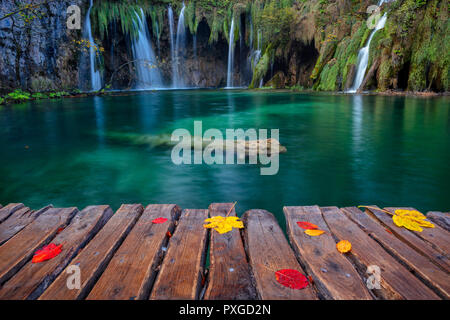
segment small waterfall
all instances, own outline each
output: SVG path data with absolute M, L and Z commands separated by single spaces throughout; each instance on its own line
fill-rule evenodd
M 136 60 L 135 66 L 136 68 L 137 84 L 136 89 L 147 89 L 162 88 L 162 79 L 160 71 L 158 67 L 154 51 L 150 41 L 150 37 L 144 12 L 141 8 L 140 13 L 136 12 L 136 14 L 138 21 L 138 37 L 132 40 L 132 49 L 134 60 Z
M 171 55 L 172 65 L 172 87 L 175 87 L 175 83 L 174 81 L 177 70 L 176 66 L 175 55 L 175 46 L 174 41 L 175 43 L 174 30 L 174 21 L 173 10 L 171 6 L 169 4 L 168 12 L 169 26 L 170 36 L 169 40 L 170 40 Z
M 89 42 L 89 56 L 90 70 L 91 90 L 96 91 L 100 90 L 102 86 L 101 76 L 99 70 L 95 68 L 96 58 L 97 53 L 94 47 L 95 43 L 92 34 L 90 15 L 93 4 L 93 0 L 90 0 L 90 6 L 87 12 L 83 33 L 83 39 L 88 40 Z
M 181 74 L 180 70 L 180 66 L 184 63 L 184 53 L 186 46 L 186 30 L 184 13 L 186 8 L 184 2 L 180 14 L 177 27 L 177 32 L 175 52 L 175 61 L 176 65 L 175 66 L 176 72 L 174 75 L 173 80 L 174 88 L 181 88 L 185 86 L 183 79 L 180 75 Z
M 374 30 L 371 33 L 368 39 L 367 43 L 365 47 L 361 48 L 358 54 L 356 74 L 352 87 L 346 92 L 350 93 L 355 93 L 359 90 L 362 83 L 367 69 L 369 57 L 369 52 L 370 44 L 374 36 L 377 31 L 384 28 L 387 18 L 386 12 L 380 19 L 376 25 Z M 383 0 L 379 0 L 378 6 L 380 6 L 387 1 Z
M 235 27 L 234 22 L 234 18 L 233 16 L 232 20 L 229 37 L 229 47 L 228 58 L 227 79 L 227 88 L 232 88 L 233 86 L 233 76 L 234 56 L 234 45 L 235 47 L 234 40 L 234 29 Z

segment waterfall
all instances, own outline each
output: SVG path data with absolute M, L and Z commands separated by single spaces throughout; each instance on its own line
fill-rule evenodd
M 358 54 L 356 74 L 352 87 L 346 92 L 350 93 L 355 93 L 359 90 L 362 83 L 367 69 L 369 57 L 369 52 L 370 44 L 374 36 L 377 31 L 384 28 L 387 18 L 386 12 L 376 24 L 375 29 L 371 33 L 368 39 L 367 43 L 365 47 L 361 48 Z M 378 6 L 380 6 L 387 1 L 383 0 L 379 0 Z
M 133 56 L 136 61 L 135 65 L 136 69 L 137 84 L 136 89 L 147 89 L 162 88 L 162 79 L 160 71 L 158 67 L 154 51 L 150 41 L 149 31 L 144 12 L 141 7 L 140 13 L 136 12 L 136 14 L 138 21 L 138 37 L 132 40 L 132 50 Z
M 170 42 L 172 70 L 172 86 L 175 87 L 175 83 L 174 81 L 177 70 L 176 65 L 175 58 L 174 29 L 174 23 L 173 10 L 171 6 L 169 5 L 168 11 L 169 27 L 170 35 L 170 39 L 169 37 Z
M 102 86 L 101 76 L 100 75 L 100 71 L 95 68 L 96 57 L 97 53 L 94 46 L 96 46 L 92 35 L 92 30 L 91 25 L 90 14 L 93 4 L 93 0 L 90 0 L 90 6 L 87 12 L 83 33 L 83 39 L 88 40 L 89 42 L 89 58 L 90 70 L 91 90 L 96 91 L 100 90 Z
M 233 86 L 233 76 L 234 56 L 234 29 L 235 27 L 234 22 L 234 18 L 233 16 L 232 20 L 229 37 L 229 47 L 228 58 L 227 79 L 227 88 L 232 88 Z
M 183 5 L 180 14 L 177 27 L 177 32 L 175 52 L 175 68 L 176 72 L 173 78 L 173 88 L 181 88 L 185 86 L 183 79 L 180 75 L 181 74 L 180 70 L 180 66 L 184 63 L 184 53 L 186 45 L 186 30 L 184 14 L 185 10 L 185 5 L 183 1 Z

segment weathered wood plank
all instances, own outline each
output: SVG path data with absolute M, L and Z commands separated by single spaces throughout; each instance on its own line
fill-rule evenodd
M 441 296 L 448 299 L 450 298 L 450 280 L 449 273 L 444 271 L 430 260 L 426 257 L 422 255 L 389 232 L 375 220 L 365 213 L 355 207 L 349 207 L 341 209 L 351 220 L 357 224 L 369 235 L 373 238 L 392 254 L 409 267 L 417 275 L 423 279 L 436 291 L 438 291 Z
M 440 251 L 436 250 L 436 248 L 426 241 L 425 241 L 412 232 L 404 228 L 400 228 L 395 225 L 392 220 L 392 217 L 386 213 L 379 210 L 378 206 L 371 206 L 365 210 L 365 211 L 378 221 L 395 235 L 395 236 L 403 241 L 420 253 L 430 259 L 436 264 L 440 266 L 449 273 L 450 271 L 450 262 L 448 258 Z
M 201 288 L 201 281 L 204 269 L 207 239 L 208 230 L 203 227 L 204 221 L 208 216 L 208 210 L 183 210 L 183 211 L 176 230 L 170 240 L 168 249 L 149 299 L 159 299 L 164 300 L 168 299 L 185 300 L 189 300 L 198 299 Z
M 49 242 L 55 235 L 59 229 L 64 227 L 69 223 L 71 219 L 78 211 L 76 208 L 52 208 L 42 214 L 18 234 L 0 247 L 0 285 L 2 284 L 18 271 L 33 255 L 36 250 Z
M 441 212 L 432 211 L 427 213 L 427 218 L 447 231 L 449 231 L 450 233 L 450 214 Z
M 31 210 L 27 207 L 22 208 L 17 211 L 8 219 L 4 223 L 0 224 L 0 246 L 7 241 L 23 229 L 33 221 L 37 217 L 44 212 L 53 207 L 51 205 L 43 208 L 37 211 Z
M 2 208 L 0 208 L 0 223 L 2 223 L 7 219 L 15 212 L 20 209 L 24 207 L 24 204 L 20 203 L 12 203 Z
M 296 258 L 274 216 L 270 213 L 264 210 L 250 210 L 245 213 L 243 217 L 245 224 L 244 234 L 246 250 L 249 257 L 250 264 L 256 284 L 256 287 L 260 298 L 264 300 L 313 300 L 317 299 L 316 294 L 310 283 L 306 288 L 299 290 L 295 290 L 284 286 L 276 281 L 276 271 L 283 269 L 294 269 L 306 275 Z
M 337 251 L 336 247 L 336 243 L 322 216 L 321 212 L 318 206 L 311 206 L 309 207 L 284 207 L 284 212 L 286 219 L 288 236 L 293 247 L 306 269 L 312 276 L 315 284 L 319 291 L 325 299 L 343 300 L 368 300 L 373 298 L 355 268 L 345 256 Z M 319 229 L 326 232 L 318 237 L 312 237 L 307 235 L 297 224 L 298 221 L 306 221 L 317 225 Z
M 423 232 L 415 232 L 408 230 L 407 231 L 413 233 L 422 239 L 430 243 L 435 249 L 439 251 L 449 259 L 450 247 L 450 233 L 445 230 L 438 225 L 435 225 L 435 228 L 423 228 Z M 408 208 L 397 208 L 389 207 L 384 209 L 392 213 L 395 213 L 395 210 L 399 209 L 416 210 L 416 209 L 410 207 Z M 404 227 L 403 229 L 407 230 Z
M 166 244 L 168 240 L 167 232 L 172 231 L 176 220 L 180 210 L 176 205 L 149 205 L 114 256 L 104 272 L 86 299 L 93 300 L 138 300 L 147 298 L 156 273 L 156 269 L 164 252 L 163 248 Z M 160 216 L 169 220 L 162 224 L 153 224 L 152 221 Z
M 361 274 L 365 274 L 367 269 L 371 266 L 376 266 L 380 268 L 381 274 L 380 289 L 373 289 L 374 293 L 382 298 L 397 299 L 411 299 L 416 300 L 439 299 L 437 295 L 417 278 L 407 269 L 396 260 L 343 213 L 336 207 L 325 207 L 321 208 L 322 214 L 332 233 L 340 240 L 346 240 L 350 241 L 352 245 L 352 249 L 348 256 L 353 258 L 355 262 L 359 266 Z
M 257 298 L 256 290 L 254 287 L 251 279 L 250 268 L 248 264 L 240 232 L 238 229 L 234 229 L 226 234 L 220 234 L 212 229 L 210 233 L 210 257 L 209 280 L 204 299 L 209 300 L 252 300 Z M 210 217 L 217 216 L 226 216 L 233 206 L 231 203 L 219 204 L 210 204 L 209 211 Z M 237 216 L 234 207 L 229 216 Z
M 106 224 L 79 254 L 73 259 L 71 263 L 45 291 L 39 298 L 39 300 L 69 300 L 84 299 L 104 270 L 116 251 L 135 224 L 143 211 L 142 205 L 134 205 L 122 205 Z M 67 269 L 72 265 L 77 265 L 82 273 L 81 278 L 80 289 L 68 289 L 67 284 L 68 279 L 72 274 Z
M 112 216 L 113 212 L 109 206 L 90 206 L 77 214 L 66 228 L 56 235 L 52 242 L 57 245 L 62 245 L 62 252 L 57 256 L 47 261 L 40 263 L 35 263 L 29 262 L 8 281 L 4 284 L 0 290 L 0 300 L 10 299 L 11 300 L 36 299 L 72 260 L 83 246 L 84 247 L 109 219 Z

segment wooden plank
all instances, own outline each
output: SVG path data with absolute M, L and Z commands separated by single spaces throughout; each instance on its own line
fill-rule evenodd
M 253 300 L 257 298 L 256 290 L 253 286 L 249 267 L 239 229 L 235 229 L 225 234 L 220 234 L 212 229 L 210 233 L 210 258 L 209 279 L 204 299 L 209 300 Z M 210 217 L 217 216 L 226 216 L 229 211 L 229 216 L 237 216 L 232 203 L 217 204 L 210 204 L 209 211 Z
M 49 242 L 55 235 L 59 229 L 65 227 L 69 223 L 71 218 L 78 212 L 77 208 L 52 208 L 43 213 L 17 235 L 0 247 L 0 285 L 2 284 L 18 271 L 33 255 L 36 250 Z
M 445 213 L 433 211 L 427 213 L 427 218 L 447 231 L 450 231 L 450 215 L 449 213 Z
M 395 225 L 392 220 L 392 217 L 386 213 L 379 210 L 378 206 L 371 206 L 368 208 L 366 208 L 366 213 L 370 214 L 374 218 L 378 221 L 395 235 L 395 236 L 403 241 L 420 253 L 430 259 L 436 264 L 440 266 L 449 273 L 450 271 L 450 262 L 448 258 L 440 251 L 436 250 L 436 248 L 416 235 L 416 234 L 404 228 L 400 228 Z
M 417 275 L 431 287 L 432 287 L 434 291 L 438 291 L 441 296 L 448 299 L 450 298 L 450 290 L 449 273 L 443 270 L 426 257 L 422 255 L 389 232 L 375 220 L 365 213 L 355 207 L 349 207 L 341 209 L 351 220 L 357 224 L 369 235 L 373 238 L 398 259 L 402 261 Z
M 365 284 L 358 273 L 355 268 L 345 256 L 337 251 L 336 247 L 336 243 L 322 216 L 321 212 L 318 206 L 310 206 L 308 207 L 284 207 L 284 213 L 286 218 L 287 228 L 287 233 L 294 250 L 304 266 L 313 279 L 316 286 L 321 294 L 325 299 L 342 300 L 368 300 L 373 299 Z M 311 237 L 304 233 L 304 229 L 300 228 L 297 224 L 298 221 L 306 221 L 317 225 L 319 229 L 326 232 L 319 237 Z
M 415 232 L 402 228 L 414 234 L 424 240 L 430 243 L 435 249 L 439 251 L 449 259 L 450 247 L 450 233 L 445 230 L 438 225 L 435 225 L 435 228 L 423 228 L 423 232 Z M 399 209 L 416 210 L 416 209 L 410 207 L 408 208 L 397 208 L 389 207 L 384 209 L 392 213 L 395 213 L 395 210 Z
M 109 206 L 90 206 L 77 214 L 66 228 L 56 235 L 52 242 L 57 245 L 62 245 L 62 252 L 57 256 L 47 261 L 40 263 L 35 263 L 29 262 L 8 281 L 4 284 L 0 290 L 0 300 L 10 299 L 8 300 L 36 299 L 72 260 L 82 247 L 83 248 L 111 217 L 113 212 Z
M 350 241 L 352 245 L 352 249 L 349 255 L 360 269 L 359 270 L 361 274 L 366 274 L 367 270 L 370 266 L 376 266 L 380 268 L 381 274 L 380 289 L 372 289 L 373 293 L 383 298 L 396 299 L 430 300 L 439 298 L 433 291 L 426 286 L 407 269 L 397 261 L 377 243 L 372 239 L 343 213 L 336 207 L 325 207 L 321 209 L 324 218 L 333 234 L 340 240 L 346 240 Z
M 13 214 L 4 223 L 0 224 L 0 246 L 11 238 L 16 234 L 22 230 L 33 221 L 37 217 L 44 212 L 53 207 L 50 205 L 36 211 L 29 209 L 31 208 L 25 207 L 20 209 Z
M 172 231 L 180 210 L 176 205 L 149 205 L 114 256 L 104 272 L 86 299 L 93 300 L 138 300 L 147 298 L 156 273 L 160 260 L 164 253 L 163 249 L 166 245 L 168 240 L 167 232 Z M 162 224 L 153 224 L 152 221 L 160 216 L 169 220 Z
M 84 299 L 100 276 L 123 241 L 133 227 L 143 211 L 142 205 L 122 205 L 119 209 L 106 224 L 89 243 L 72 261 L 71 265 L 67 267 L 39 298 L 39 300 L 67 300 Z M 80 289 L 68 289 L 67 284 L 68 279 L 72 274 L 66 270 L 72 265 L 76 265 L 80 268 L 81 276 Z
M 164 259 L 151 294 L 149 299 L 160 299 L 165 300 L 169 299 L 184 300 L 189 300 L 198 299 L 201 288 L 201 281 L 204 269 L 208 229 L 203 227 L 204 221 L 208 216 L 208 210 L 184 210 L 182 214 L 176 230 L 173 235 L 169 243 L 169 247 L 166 255 Z
M 24 204 L 20 203 L 12 203 L 2 208 L 0 208 L 0 223 L 2 223 L 8 218 L 15 212 L 20 209 L 24 207 Z
M 296 258 L 274 216 L 270 213 L 264 210 L 250 210 L 245 213 L 243 217 L 245 224 L 244 235 L 246 248 L 259 296 L 262 300 L 313 300 L 318 299 L 314 290 L 310 284 L 306 288 L 299 290 L 295 290 L 284 286 L 276 281 L 276 271 L 283 269 L 294 269 L 306 275 Z

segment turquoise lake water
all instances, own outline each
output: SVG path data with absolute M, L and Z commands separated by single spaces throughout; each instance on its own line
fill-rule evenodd
M 138 92 L 113 96 L 38 101 L 25 104 L 0 108 L 0 203 L 21 202 L 35 209 L 46 205 L 83 207 L 96 204 L 110 204 L 115 210 L 123 203 L 175 203 L 184 208 L 207 208 L 211 202 L 238 202 L 238 215 L 253 207 L 271 211 L 282 221 L 282 206 L 289 205 L 345 206 L 371 204 L 382 206 L 412 206 L 425 212 L 432 210 L 450 211 L 450 101 L 449 97 L 427 98 L 380 96 L 357 96 L 338 94 L 313 94 L 266 91 L 185 90 L 178 91 Z M 280 143 L 289 151 L 280 156 L 280 167 L 277 176 L 260 176 L 260 165 L 173 165 L 169 147 L 138 143 L 170 134 L 177 128 L 192 129 L 194 120 L 203 120 L 203 129 L 280 129 Z

